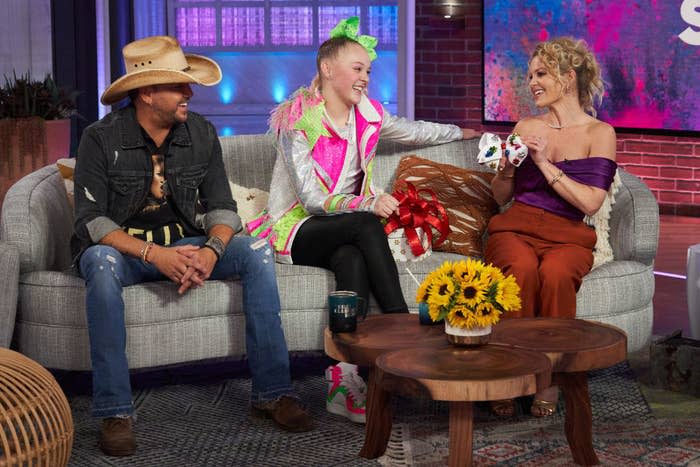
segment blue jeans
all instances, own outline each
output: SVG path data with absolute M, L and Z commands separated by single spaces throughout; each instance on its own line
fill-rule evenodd
M 169 280 L 150 264 L 143 264 L 140 259 L 122 254 L 112 247 L 94 244 L 82 254 L 79 265 L 80 271 L 86 282 L 86 306 L 93 376 L 93 417 L 106 417 L 134 413 L 126 352 L 126 333 L 122 292 L 123 287 L 150 281 Z M 283 395 L 293 395 L 289 367 L 289 358 L 280 318 L 280 305 L 275 273 L 274 256 L 267 244 L 255 251 L 250 247 L 258 239 L 236 236 L 231 239 L 224 254 L 216 264 L 209 279 L 226 279 L 239 275 L 243 288 L 243 304 L 246 317 L 246 349 L 252 377 L 252 402 L 260 402 L 274 400 Z M 206 237 L 189 237 L 176 242 L 172 246 L 188 244 L 202 246 Z

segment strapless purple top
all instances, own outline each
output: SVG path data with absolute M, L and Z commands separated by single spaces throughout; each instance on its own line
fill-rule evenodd
M 574 220 L 580 220 L 584 219 L 584 213 L 559 196 L 549 184 L 542 173 L 530 158 L 526 158 L 516 171 L 514 191 L 514 199 L 525 204 L 543 209 L 566 218 Z M 556 167 L 560 169 L 570 178 L 580 183 L 599 188 L 607 191 L 612 183 L 617 167 L 617 163 L 609 159 L 601 157 L 590 157 L 585 159 L 567 160 L 554 163 Z

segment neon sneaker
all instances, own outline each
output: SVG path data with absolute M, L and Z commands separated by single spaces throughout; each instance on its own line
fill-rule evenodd
M 358 423 L 365 423 L 366 390 L 366 385 L 362 378 L 357 374 L 357 366 L 343 363 L 328 367 L 325 372 L 325 377 L 328 383 L 328 393 L 326 401 L 326 407 L 329 412 L 349 418 L 352 421 Z

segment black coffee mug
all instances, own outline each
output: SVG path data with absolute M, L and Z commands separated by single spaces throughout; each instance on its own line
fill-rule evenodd
M 328 298 L 329 320 L 329 328 L 333 333 L 353 332 L 356 330 L 358 316 L 364 319 L 367 313 L 367 305 L 365 299 L 358 296 L 356 292 L 352 291 L 341 291 L 330 292 Z

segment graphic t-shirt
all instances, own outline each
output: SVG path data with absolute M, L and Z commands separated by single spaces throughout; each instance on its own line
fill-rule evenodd
M 145 241 L 151 241 L 160 245 L 166 246 L 184 237 L 183 227 L 171 202 L 171 195 L 165 175 L 165 159 L 172 137 L 172 131 L 159 148 L 142 128 L 147 148 L 150 150 L 153 170 L 153 174 L 150 188 L 143 205 L 139 211 L 125 222 L 123 229 L 128 234 Z

